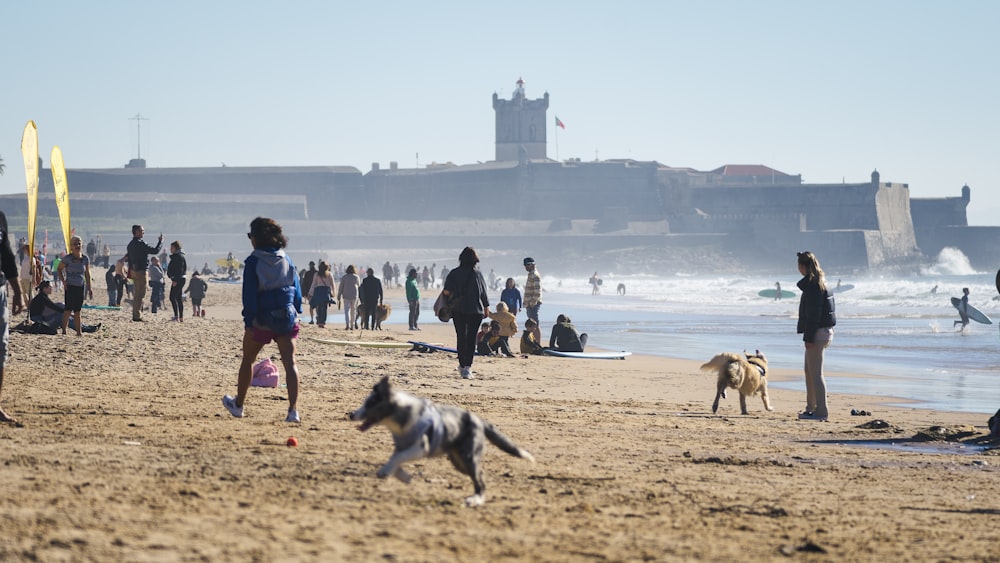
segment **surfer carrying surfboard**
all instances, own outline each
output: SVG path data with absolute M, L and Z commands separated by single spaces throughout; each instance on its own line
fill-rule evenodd
M 953 322 L 953 328 L 961 323 L 962 330 L 965 330 L 965 327 L 970 323 L 968 308 L 969 289 L 966 286 L 963 290 L 963 296 L 957 306 L 958 311 L 961 319 Z

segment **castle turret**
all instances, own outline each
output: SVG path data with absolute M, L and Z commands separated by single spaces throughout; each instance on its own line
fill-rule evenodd
M 496 161 L 506 161 L 546 158 L 547 124 L 546 114 L 549 103 L 549 93 L 545 93 L 543 98 L 532 100 L 526 98 L 523 79 L 519 79 L 510 100 L 500 100 L 497 94 L 493 93 L 493 107 L 495 111 L 495 131 Z

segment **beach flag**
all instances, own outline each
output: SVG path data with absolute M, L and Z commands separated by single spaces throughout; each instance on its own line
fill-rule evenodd
M 70 215 L 70 211 L 68 195 L 68 187 L 62 153 L 58 146 L 54 146 L 52 150 L 50 162 L 52 172 L 55 195 L 56 202 L 59 214 L 65 242 L 65 248 L 68 253 L 70 246 L 69 244 L 71 235 Z
M 564 124 L 558 117 L 559 116 L 555 116 L 555 125 L 560 128 L 565 129 L 565 125 Z
M 21 148 L 25 169 L 27 193 L 27 210 L 28 214 L 27 227 L 27 238 L 29 246 L 29 254 L 34 256 L 34 237 L 37 212 L 39 167 L 38 162 L 38 150 L 37 127 L 33 120 L 29 120 L 25 126 L 22 137 Z

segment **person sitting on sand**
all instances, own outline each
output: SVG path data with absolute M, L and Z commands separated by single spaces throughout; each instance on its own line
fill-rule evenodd
M 588 337 L 586 333 L 578 334 L 569 317 L 565 315 L 561 314 L 557 317 L 557 322 L 553 326 L 550 338 L 549 348 L 559 351 L 566 352 L 583 352 L 587 342 Z
M 55 335 L 61 327 L 65 309 L 63 303 L 56 303 L 51 300 L 51 296 L 53 289 L 51 283 L 45 279 L 36 288 L 37 293 L 32 299 L 29 305 L 29 321 L 43 325 L 45 334 Z M 83 324 L 80 332 L 93 333 L 100 329 L 101 324 L 91 325 Z M 70 316 L 68 320 L 68 328 L 76 329 L 75 316 Z
M 489 328 L 488 332 L 481 336 L 477 344 L 477 354 L 487 356 L 503 355 L 507 357 L 515 357 L 510 349 L 506 338 L 501 336 L 501 324 L 494 320 L 487 324 Z
M 529 318 L 525 321 L 524 330 L 520 342 L 520 351 L 522 354 L 541 355 L 543 352 L 543 348 L 540 343 L 541 333 L 540 329 L 534 320 Z

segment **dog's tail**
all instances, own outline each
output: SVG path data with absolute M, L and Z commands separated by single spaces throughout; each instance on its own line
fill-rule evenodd
M 740 374 L 740 363 L 742 358 L 739 354 L 727 352 L 718 354 L 699 368 L 703 371 L 711 371 L 717 373 L 725 373 L 728 378 L 728 382 L 731 387 L 738 387 L 741 379 Z M 726 372 L 722 372 L 722 368 L 726 368 Z
M 528 460 L 534 463 L 535 459 L 530 453 L 514 444 L 510 439 L 500 432 L 489 422 L 483 420 L 485 435 L 492 444 L 510 455 Z

